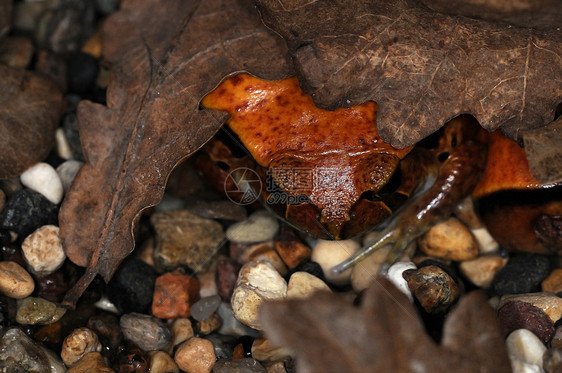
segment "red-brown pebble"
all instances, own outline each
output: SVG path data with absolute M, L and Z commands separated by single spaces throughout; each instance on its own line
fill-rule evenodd
M 163 319 L 184 318 L 190 316 L 190 305 L 199 300 L 199 281 L 194 277 L 176 272 L 170 272 L 158 277 L 155 284 L 152 307 L 152 313 L 155 317 Z
M 511 301 L 502 306 L 498 311 L 498 318 L 504 334 L 506 336 L 516 329 L 527 329 L 534 333 L 543 343 L 547 344 L 554 334 L 555 330 L 552 322 L 548 316 L 539 308 L 528 303 L 519 301 Z
M 225 257 L 220 257 L 217 262 L 216 281 L 217 285 L 218 295 L 225 301 L 230 301 L 238 276 L 238 272 L 240 269 L 240 265 L 235 261 Z
M 292 269 L 296 267 L 300 264 L 310 259 L 312 251 L 309 247 L 302 243 L 297 241 L 275 241 L 275 248 L 277 252 L 288 267 Z

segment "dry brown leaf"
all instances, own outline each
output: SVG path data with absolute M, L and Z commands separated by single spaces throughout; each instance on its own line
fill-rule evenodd
M 558 183 L 562 183 L 562 117 L 559 117 L 557 120 L 542 128 L 526 131 L 523 132 L 523 139 L 530 169 L 533 175 L 541 184 Z
M 500 127 L 510 138 L 520 140 L 520 130 L 544 126 L 554 120 L 554 112 L 562 97 L 562 31 L 559 27 L 543 30 L 516 27 L 508 24 L 446 15 L 432 11 L 419 2 L 411 0 L 356 1 L 257 0 L 264 21 L 287 40 L 304 88 L 320 106 L 331 108 L 352 105 L 370 100 L 377 102 L 379 106 L 377 121 L 380 134 L 387 141 L 398 147 L 405 147 L 414 144 L 439 128 L 448 120 L 462 113 L 469 113 L 475 116 L 483 127 L 491 131 Z
M 409 300 L 386 279 L 380 278 L 363 294 L 361 306 L 353 307 L 340 296 L 330 293 L 317 293 L 308 300 L 291 300 L 264 304 L 260 312 L 263 327 L 268 338 L 275 344 L 288 347 L 295 353 L 298 371 L 312 373 L 348 372 L 353 373 L 374 372 L 399 372 L 404 373 L 439 372 L 494 373 L 511 372 L 503 336 L 494 313 L 482 293 L 474 292 L 464 296 L 446 320 L 441 345 L 435 344 L 425 332 Z
M 290 74 L 283 42 L 263 26 L 253 6 L 246 0 L 181 1 L 130 0 L 122 2 L 122 9 L 107 20 L 103 30 L 103 54 L 110 66 L 113 78 L 107 93 L 108 107 L 90 102 L 81 102 L 78 108 L 79 130 L 87 161 L 78 174 L 64 200 L 59 218 L 63 245 L 70 260 L 81 266 L 88 266 L 85 275 L 66 296 L 64 303 L 72 307 L 95 276 L 99 273 L 108 282 L 120 262 L 134 249 L 133 231 L 142 211 L 160 201 L 169 174 L 175 166 L 209 140 L 221 126 L 226 116 L 223 112 L 199 110 L 199 100 L 229 74 L 247 70 L 268 80 Z
M 44 159 L 50 150 L 54 142 L 55 131 L 62 113 L 63 104 L 62 95 L 54 84 L 47 79 L 32 72 L 7 67 L 0 64 L 0 149 L 0 179 L 16 177 L 27 168 Z

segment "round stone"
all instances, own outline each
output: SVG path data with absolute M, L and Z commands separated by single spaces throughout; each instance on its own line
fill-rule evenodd
M 212 314 L 216 312 L 221 302 L 221 298 L 217 295 L 212 295 L 214 296 L 210 296 L 202 298 L 198 301 L 192 305 L 190 311 L 193 318 L 198 321 L 203 321 L 209 318 Z
M 226 232 L 226 236 L 228 240 L 237 243 L 255 243 L 269 241 L 273 239 L 279 227 L 279 224 L 276 218 L 266 211 L 261 210 L 254 213 L 245 220 L 234 224 L 229 227 Z
M 32 325 L 36 324 L 45 325 L 51 324 L 59 320 L 66 312 L 66 308 L 59 307 L 55 304 L 41 298 L 33 297 L 28 297 L 18 301 L 16 317 L 16 321 L 21 324 L 28 325 Z
M 84 163 L 74 160 L 67 160 L 59 165 L 56 170 L 61 180 L 63 187 L 64 192 L 68 191 L 69 188 L 77 173 Z
M 150 354 L 151 358 L 150 365 L 150 373 L 179 373 L 179 369 L 177 365 L 171 356 L 167 353 L 163 351 L 152 351 Z
M 526 329 L 534 333 L 544 344 L 548 344 L 555 331 L 553 324 L 549 317 L 539 308 L 528 303 L 519 301 L 510 301 L 498 309 L 498 319 L 505 335 L 507 335 L 513 331 L 519 329 Z
M 527 329 L 518 329 L 509 334 L 509 335 L 506 339 L 506 344 L 509 356 L 511 360 L 517 360 L 524 363 L 535 365 L 542 371 L 543 361 L 543 356 L 547 349 L 537 336 Z
M 41 162 L 30 167 L 20 175 L 20 179 L 23 185 L 45 196 L 51 203 L 56 204 L 61 202 L 63 194 L 63 185 L 55 169 L 51 165 Z
M 317 244 L 313 247 L 312 252 L 311 260 L 317 263 L 321 266 L 324 275 L 327 282 L 337 286 L 341 286 L 349 284 L 352 269 L 350 268 L 338 274 L 332 272 L 332 268 L 352 256 L 360 247 L 359 243 L 353 240 L 330 241 L 326 240 L 318 240 Z
M 496 273 L 507 263 L 507 259 L 497 255 L 488 255 L 484 256 L 481 256 L 472 260 L 464 261 L 460 264 L 459 268 L 463 275 L 467 277 L 472 283 L 479 287 L 486 288 L 490 286 Z
M 544 256 L 533 254 L 521 254 L 510 259 L 508 263 L 501 269 L 497 273 L 493 280 L 492 287 L 496 294 L 500 295 L 511 294 L 530 293 L 538 290 L 540 284 L 550 273 L 550 262 L 548 258 Z
M 306 272 L 296 272 L 291 275 L 288 283 L 287 294 L 287 298 L 308 298 L 313 294 L 318 291 L 332 291 L 329 287 L 325 282 L 318 278 Z
M 455 218 L 450 218 L 435 225 L 418 240 L 418 243 L 421 251 L 430 256 L 448 260 L 460 261 L 473 259 L 478 256 L 479 248 L 478 244 L 475 240 L 470 231 L 462 222 Z
M 52 225 L 46 225 L 39 228 L 26 238 L 22 244 L 22 250 L 24 258 L 29 265 L 33 273 L 40 275 L 45 275 L 50 274 L 57 270 L 64 262 L 66 256 L 59 238 L 59 227 Z
M 35 285 L 32 277 L 25 269 L 15 262 L 9 261 L 2 261 L 0 264 L 0 292 L 9 297 L 18 299 L 27 297 L 34 291 Z
M 210 373 L 216 360 L 213 344 L 209 341 L 201 338 L 193 337 L 188 340 L 179 346 L 174 356 L 174 359 L 179 368 L 184 371 L 190 373 Z
M 498 308 L 500 308 L 507 303 L 513 301 L 519 301 L 527 303 L 539 308 L 550 318 L 553 324 L 562 318 L 562 298 L 550 293 L 543 292 L 539 293 L 505 295 L 501 297 Z
M 41 226 L 51 224 L 56 224 L 58 220 L 58 211 L 57 206 L 49 201 L 42 195 L 30 189 L 25 188 L 14 193 L 8 200 L 2 211 L 0 226 L 5 229 L 17 233 L 20 237 L 25 237 Z
M 83 327 L 74 330 L 64 339 L 61 350 L 61 357 L 66 366 L 70 366 L 79 360 L 88 353 L 93 352 L 101 352 L 102 346 L 98 339 L 98 336 L 92 330 Z
M 173 338 L 173 334 L 163 322 L 149 315 L 134 313 L 129 313 L 120 317 L 120 325 L 125 338 L 132 341 L 144 351 L 163 350 L 170 346 Z

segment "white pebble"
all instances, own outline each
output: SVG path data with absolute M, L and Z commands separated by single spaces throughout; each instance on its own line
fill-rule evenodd
M 360 247 L 359 243 L 353 240 L 330 241 L 326 240 L 318 240 L 316 245 L 313 247 L 311 260 L 318 263 L 322 269 L 327 282 L 331 284 L 339 286 L 349 284 L 352 268 L 350 268 L 341 273 L 337 274 L 332 272 L 331 269 L 353 255 Z
M 506 344 L 509 356 L 512 361 L 516 360 L 528 364 L 538 366 L 542 372 L 543 366 L 543 356 L 547 349 L 537 336 L 527 329 L 518 329 L 509 334 L 506 340 Z
M 386 277 L 401 291 L 408 296 L 411 301 L 413 301 L 413 297 L 410 288 L 409 288 L 406 280 L 402 276 L 403 272 L 409 269 L 415 269 L 417 268 L 413 262 L 397 262 L 389 267 Z
M 254 213 L 245 220 L 231 225 L 226 231 L 226 236 L 228 240 L 237 243 L 257 243 L 272 240 L 276 233 L 279 227 L 277 219 L 268 212 L 263 210 Z
M 288 285 L 287 294 L 287 298 L 309 298 L 313 294 L 318 291 L 331 291 L 328 285 L 323 281 L 317 277 L 309 273 L 300 271 L 292 274 L 289 280 Z
M 499 248 L 499 244 L 495 240 L 490 234 L 486 228 L 478 228 L 470 230 L 476 240 L 479 246 L 481 256 L 483 254 L 496 253 Z
M 25 261 L 28 263 L 32 272 L 38 275 L 45 275 L 50 274 L 57 270 L 63 263 L 66 257 L 59 236 L 59 227 L 52 225 L 46 225 L 41 227 L 26 237 L 22 244 L 22 250 Z
M 61 180 L 63 187 L 65 194 L 68 190 L 77 173 L 83 164 L 82 162 L 74 160 L 68 160 L 59 165 L 56 170 Z
M 544 373 L 544 370 L 540 368 L 540 367 L 536 365 L 523 362 L 516 359 L 511 359 L 510 361 L 511 363 L 512 373 Z
M 30 167 L 20 175 L 20 180 L 23 185 L 45 196 L 50 202 L 57 204 L 61 202 L 63 195 L 63 186 L 60 178 L 55 169 L 47 163 L 40 162 Z
M 66 159 L 72 159 L 73 157 L 72 152 L 70 146 L 63 129 L 59 127 L 56 131 L 55 136 L 56 147 L 57 153 L 61 158 Z

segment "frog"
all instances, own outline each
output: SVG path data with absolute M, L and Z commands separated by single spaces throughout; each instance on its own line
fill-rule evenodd
M 455 207 L 476 188 L 486 167 L 489 137 L 487 132 L 480 127 L 474 117 L 462 115 L 452 119 L 428 141 L 401 149 L 395 148 L 379 136 L 376 125 L 377 104 L 373 101 L 334 110 L 325 110 L 316 106 L 312 97 L 303 92 L 296 76 L 276 81 L 267 81 L 248 74 L 237 74 L 224 80 L 200 102 L 203 108 L 226 111 L 230 115 L 226 122 L 231 135 L 249 153 L 244 161 L 236 163 L 255 170 L 262 180 L 267 180 L 256 191 L 242 175 L 235 176 L 238 187 L 252 190 L 262 200 L 263 205 L 296 229 L 318 238 L 336 240 L 352 238 L 374 229 L 378 232 L 372 242 L 332 269 L 336 274 L 344 271 L 385 245 L 393 245 L 381 270 L 386 271 L 400 256 L 409 244 L 425 233 L 433 225 L 451 215 Z M 272 196 L 279 193 L 289 198 L 277 203 Z

